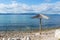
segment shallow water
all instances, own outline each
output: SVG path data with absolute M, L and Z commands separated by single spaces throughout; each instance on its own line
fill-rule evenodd
M 12 15 L 8 14 L 10 15 L 4 14 L 0 14 L 0 30 L 27 30 L 25 29 L 30 30 L 35 29 L 39 29 L 40 24 L 39 23 L 40 20 L 36 18 L 34 19 L 30 18 L 32 17 L 36 15 L 37 14 L 30 14 L 32 15 L 28 14 L 29 15 L 25 14 L 24 15 L 18 14 L 19 15 L 14 14 L 16 15 L 12 14 L 14 15 L 10 14 Z M 47 28 L 60 27 L 60 15 L 58 14 L 44 14 L 46 15 L 50 18 L 47 20 L 46 19 L 42 19 L 42 26 L 43 28 Z

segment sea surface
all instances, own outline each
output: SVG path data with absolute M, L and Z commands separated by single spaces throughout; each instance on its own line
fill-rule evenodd
M 40 29 L 40 20 L 38 18 L 34 18 L 34 20 L 32 17 L 38 14 L 33 13 L 29 13 L 17 14 L 9 13 L 11 14 L 6 13 L 5 15 L 4 13 L 2 14 L 1 12 L 0 17 L 0 31 L 4 31 L 8 30 L 12 31 L 11 30 L 17 31 L 16 30 L 24 31 L 22 30 L 31 30 Z M 42 27 L 43 29 L 48 28 L 54 28 L 58 27 L 56 28 L 60 27 L 60 14 L 43 14 L 49 17 L 48 21 L 47 19 L 42 19 Z

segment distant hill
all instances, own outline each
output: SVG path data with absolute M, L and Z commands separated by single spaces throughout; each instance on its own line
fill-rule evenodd
M 36 15 L 38 13 L 0 13 L 0 15 Z
M 0 15 L 37 15 L 39 13 L 0 13 Z M 60 15 L 60 14 L 43 14 L 46 15 L 51 16 L 55 16 Z

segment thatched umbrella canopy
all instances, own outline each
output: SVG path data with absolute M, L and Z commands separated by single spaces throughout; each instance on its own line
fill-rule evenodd
M 43 17 L 45 19 L 50 19 L 48 17 L 42 14 L 36 14 L 38 15 L 31 17 L 34 18 L 39 18 L 40 20 L 40 31 L 42 31 L 42 21 Z

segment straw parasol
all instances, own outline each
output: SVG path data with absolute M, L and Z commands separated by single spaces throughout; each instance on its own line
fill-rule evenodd
M 48 17 L 42 14 L 36 14 L 38 15 L 31 17 L 34 18 L 39 18 L 40 20 L 40 31 L 42 31 L 42 19 L 50 19 Z

